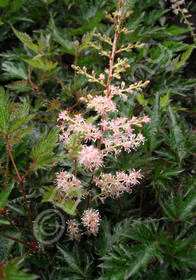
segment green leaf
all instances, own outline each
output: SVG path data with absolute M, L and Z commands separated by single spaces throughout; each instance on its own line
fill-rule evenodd
M 116 225 L 113 230 L 111 230 L 111 226 L 109 222 L 106 218 L 102 221 L 102 225 L 100 231 L 99 237 L 97 240 L 97 244 L 96 249 L 97 247 L 97 253 L 99 256 L 103 256 L 107 253 L 111 251 L 113 245 L 123 241 L 124 240 L 126 240 L 126 236 L 128 235 L 131 221 L 130 219 L 126 219 Z M 113 235 L 112 233 L 113 231 Z
M 155 236 L 159 235 L 158 234 L 158 232 L 159 224 L 157 220 L 149 219 L 144 220 L 146 221 L 140 220 L 135 220 L 131 225 L 129 228 L 129 230 L 127 236 L 132 239 L 145 244 L 152 244 L 155 240 Z
M 20 260 L 22 259 L 15 261 L 10 261 L 3 265 L 2 270 L 3 279 L 10 280 L 31 280 L 38 279 L 38 276 L 34 275 L 32 275 L 28 274 L 26 269 L 21 270 L 22 264 L 20 262 L 24 260 Z
M 58 189 L 53 186 L 49 186 L 51 187 L 44 187 L 46 191 L 43 197 L 42 202 L 48 202 L 48 201 L 52 202 L 56 200 L 60 199 L 60 194 Z
M 77 214 L 76 211 L 76 207 L 77 209 L 78 202 L 77 202 L 70 200 L 68 201 L 63 200 L 56 202 L 56 206 L 59 207 L 68 214 L 70 215 L 74 215 L 73 216 Z
M 169 179 L 171 179 L 172 176 L 176 176 L 180 173 L 184 171 L 181 169 L 175 168 L 174 170 L 174 167 L 166 167 L 168 168 L 164 168 L 163 171 L 162 169 L 159 175 L 159 177 Z
M 7 61 L 3 63 L 2 64 L 2 69 L 7 72 L 10 76 L 14 78 L 18 78 L 24 80 L 28 80 L 29 76 L 28 78 L 28 70 L 25 64 L 21 62 L 20 63 L 16 63 L 8 61 Z
M 6 189 L 7 190 L 2 190 L 0 194 L 0 210 L 1 210 L 6 206 L 8 198 L 14 186 L 14 184 L 13 184 Z
M 38 68 L 43 70 L 48 71 L 52 70 L 56 68 L 58 63 L 57 62 L 53 62 L 46 59 L 42 57 L 38 57 L 38 56 L 30 60 L 28 59 L 24 59 L 24 61 L 28 63 L 30 65 L 35 68 Z
M 35 115 L 31 115 L 29 116 L 25 116 L 21 119 L 16 120 L 16 121 L 11 127 L 9 130 L 9 134 L 12 134 L 17 131 L 21 129 L 23 125 L 27 123 L 33 118 L 34 118 Z M 29 129 L 28 127 L 24 135 L 29 132 L 32 128 L 32 125 Z M 21 135 L 22 137 L 22 134 Z
M 188 218 L 192 217 L 196 213 L 192 210 L 195 208 L 196 208 L 196 193 L 194 192 L 190 192 L 185 199 L 184 196 L 182 193 L 178 194 L 178 196 L 174 196 L 173 193 L 171 196 L 162 206 L 164 212 L 168 219 L 172 221 L 177 221 L 175 220 L 184 221 L 188 221 Z
M 176 70 L 180 68 L 182 66 L 183 66 L 190 56 L 194 48 L 194 45 L 192 46 L 187 50 L 185 51 L 180 55 L 176 57 L 178 58 L 173 59 L 172 63 L 174 67 Z
M 54 154 L 53 150 L 58 144 L 58 133 L 59 129 L 55 129 L 55 130 L 49 132 L 49 134 L 46 133 L 48 132 L 45 132 L 39 143 L 35 146 L 31 154 L 31 158 L 32 158 L 34 162 L 31 166 L 34 171 L 35 171 L 38 169 L 45 169 L 52 166 L 61 159 L 62 159 L 62 156 L 58 156 Z
M 150 144 L 150 148 L 151 152 L 155 150 L 161 143 L 158 138 L 159 130 L 160 130 L 161 116 L 160 107 L 159 94 L 156 94 L 152 110 L 148 109 L 148 114 L 151 119 L 151 122 L 145 125 L 144 128 L 145 133 L 148 140 Z
M 149 102 L 145 99 L 143 94 L 137 94 L 137 98 L 139 103 L 140 104 L 144 106 L 146 106 L 148 103 Z
M 170 120 L 169 124 L 170 128 L 170 133 L 169 137 L 165 134 L 169 141 L 169 144 L 171 147 L 177 154 L 180 162 L 184 159 L 188 152 L 187 145 L 188 140 L 189 136 L 190 133 L 185 133 L 184 131 L 183 124 L 182 122 L 178 123 L 176 115 L 169 106 L 169 116 Z
M 8 260 L 12 249 L 15 243 L 15 241 L 4 237 L 0 236 L 0 258 L 1 262 L 4 262 Z M 8 235 L 13 236 L 17 238 L 20 238 L 18 237 L 20 236 L 15 233 L 14 235 L 13 232 L 9 231 L 4 231 L 3 233 Z M 1 231 L 2 233 L 2 228 Z
M 7 127 L 9 119 L 11 115 L 11 112 L 12 104 L 9 104 L 8 102 L 9 96 L 7 91 L 6 93 L 3 87 L 0 87 L 0 131 L 1 133 L 6 134 L 7 132 Z
M 151 260 L 154 255 L 156 255 L 156 246 L 154 242 L 152 245 L 146 246 L 139 250 L 137 251 L 139 251 L 136 258 L 135 258 L 130 262 L 130 266 L 126 271 L 125 278 L 123 279 L 130 279 L 130 277 L 137 273 L 141 268 L 145 270 L 148 264 Z
M 183 207 L 181 209 L 181 213 L 179 217 L 179 219 L 183 221 L 187 219 L 189 217 L 194 215 L 195 213 L 194 211 L 192 212 L 193 209 L 196 209 L 196 191 L 195 193 L 189 194 L 187 198 L 185 200 L 183 204 Z
M 59 43 L 63 48 L 64 52 L 75 56 L 76 54 L 76 50 L 73 45 L 71 40 L 68 37 L 66 32 L 61 31 L 61 32 L 55 27 L 54 26 L 53 33 L 53 34 L 55 41 Z
M 33 43 L 32 40 L 28 34 L 21 32 L 17 31 L 13 26 L 12 28 L 16 36 L 27 46 L 31 49 L 37 52 L 39 52 L 40 48 L 38 45 Z
M 27 82 L 28 81 L 22 80 L 18 80 L 20 81 L 15 81 L 7 85 L 7 88 L 10 89 L 21 92 L 25 92 L 29 90 L 29 88 Z
M 65 248 L 60 245 L 57 245 L 58 250 L 60 251 L 64 258 L 70 269 L 74 274 L 78 274 L 84 277 L 85 280 L 86 276 L 82 270 L 75 256 L 74 256 Z
M 170 103 L 170 101 L 171 101 L 169 97 L 170 97 L 170 92 L 168 91 L 166 95 L 160 97 L 160 107 L 164 109 L 167 108 Z

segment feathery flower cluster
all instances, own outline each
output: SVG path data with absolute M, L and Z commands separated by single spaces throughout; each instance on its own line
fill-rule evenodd
M 133 133 L 132 125 L 134 124 L 140 126 L 145 122 L 145 123 L 150 121 L 150 119 L 146 116 L 139 118 L 134 117 L 130 120 L 124 117 L 122 117 L 112 120 L 106 120 L 102 121 L 102 127 L 103 131 L 107 132 L 103 140 L 103 142 L 105 146 L 105 152 L 115 152 L 116 155 L 120 153 L 122 149 L 122 148 L 129 153 L 131 150 L 137 148 L 142 143 L 144 143 L 145 139 L 141 133 L 137 135 Z
M 61 141 L 68 147 L 73 143 L 73 139 L 76 135 L 78 139 L 79 140 L 84 139 L 85 142 L 91 141 L 95 141 L 101 137 L 101 132 L 96 126 L 91 123 L 87 123 L 87 121 L 80 115 L 82 114 L 75 115 L 72 119 L 69 115 L 68 111 L 62 111 L 59 115 L 59 116 L 58 120 L 67 122 L 68 125 L 65 124 L 61 125 L 61 129 L 60 140 Z
M 91 171 L 103 165 L 103 155 L 100 150 L 99 150 L 92 145 L 88 146 L 82 146 L 83 149 L 82 150 L 79 154 L 78 160 L 80 164 L 82 164 L 86 167 L 90 169 Z
M 81 219 L 82 221 L 83 226 L 87 228 L 88 230 L 87 234 L 91 234 L 91 233 L 96 236 L 98 232 L 98 228 L 100 224 L 100 217 L 99 212 L 98 210 L 88 209 L 89 210 L 85 210 Z
M 107 98 L 106 96 L 98 95 L 95 97 L 94 97 L 89 94 L 88 97 L 89 99 L 87 105 L 88 108 L 92 109 L 94 108 L 97 113 L 101 115 L 106 114 L 104 113 L 112 112 L 116 111 L 116 106 L 112 100 L 110 99 L 112 98 Z
M 67 223 L 68 227 L 67 230 L 69 234 L 70 239 L 73 240 L 79 240 L 81 236 L 81 232 L 79 227 L 79 223 L 74 219 L 70 220 L 68 220 Z
M 110 173 L 108 174 L 101 173 L 99 177 L 95 177 L 94 180 L 96 184 L 101 190 L 101 196 L 102 202 L 108 197 L 117 198 L 121 196 L 124 192 L 128 192 L 129 194 L 132 190 L 131 187 L 139 183 L 138 179 L 139 179 L 143 178 L 140 172 L 141 171 L 129 170 L 129 175 L 124 172 L 117 172 L 115 176 Z
M 182 11 L 184 13 L 188 13 L 188 10 L 184 8 L 181 8 L 180 6 L 185 4 L 185 0 L 171 0 L 169 1 L 173 4 L 172 5 L 171 7 L 173 11 L 176 15 L 180 12 L 178 11 Z
M 64 199 L 71 198 L 75 198 L 80 199 L 86 194 L 80 181 L 72 174 L 68 172 L 64 171 L 64 172 L 57 173 L 56 176 L 57 177 L 56 182 L 57 188 L 59 189 L 62 194 Z

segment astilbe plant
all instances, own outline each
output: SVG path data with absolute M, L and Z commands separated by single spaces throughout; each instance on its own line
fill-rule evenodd
M 119 9 L 111 14 L 106 13 L 106 18 L 114 24 L 114 33 L 113 38 L 108 37 L 99 33 L 94 35 L 100 42 L 94 41 L 88 44 L 98 50 L 100 55 L 108 58 L 109 62 L 108 68 L 102 73 L 97 75 L 93 69 L 90 74 L 86 67 L 72 66 L 78 73 L 87 77 L 89 82 L 94 83 L 98 83 L 102 89 L 100 94 L 90 94 L 80 97 L 80 101 L 86 106 L 86 110 L 92 110 L 93 117 L 86 118 L 81 114 L 73 114 L 69 109 L 61 112 L 58 119 L 60 126 L 60 140 L 63 144 L 69 158 L 73 159 L 75 163 L 74 175 L 66 171 L 62 171 L 56 175 L 56 188 L 60 192 L 59 205 L 62 200 L 68 203 L 79 204 L 82 199 L 86 199 L 86 209 L 82 214 L 81 223 L 87 230 L 88 235 L 91 233 L 97 235 L 100 222 L 100 215 L 97 209 L 92 209 L 91 206 L 95 199 L 100 199 L 103 203 L 105 199 L 110 197 L 118 199 L 124 192 L 131 193 L 133 186 L 137 185 L 142 177 L 140 170 L 135 170 L 119 171 L 115 174 L 111 173 L 105 173 L 104 168 L 107 156 L 113 153 L 115 157 L 120 155 L 123 150 L 129 153 L 144 143 L 145 139 L 141 133 L 136 133 L 134 127 L 142 127 L 144 123 L 150 122 L 149 116 L 144 115 L 137 117 L 134 116 L 130 119 L 123 117 L 114 117 L 113 113 L 118 116 L 118 108 L 117 103 L 120 98 L 126 101 L 128 94 L 133 94 L 134 91 L 141 91 L 150 81 L 140 81 L 136 83 L 128 85 L 123 81 L 121 81 L 121 74 L 131 67 L 127 62 L 127 58 L 116 57 L 123 52 L 130 52 L 134 47 L 141 48 L 145 45 L 140 43 L 118 46 L 119 38 L 122 33 L 126 34 L 132 32 L 123 27 L 125 21 L 133 11 L 124 11 L 123 8 L 129 3 L 125 3 L 121 0 L 118 3 Z M 78 222 L 74 219 L 68 221 L 68 232 L 71 239 L 79 239 L 81 235 Z M 91 173 L 91 177 L 90 181 L 86 187 L 82 187 L 82 181 L 77 179 L 78 165 Z M 104 44 L 108 45 L 110 49 L 104 48 Z M 86 173 L 83 173 L 84 178 Z
M 13 28 L 15 34 L 25 46 L 24 52 L 14 51 L 5 53 L 3 67 L 8 77 L 18 79 L 7 85 L 11 93 L 0 87 L 0 130 L 2 159 L 0 171 L 6 175 L 1 177 L 1 182 L 5 183 L 5 189 L 0 194 L 0 204 L 1 224 L 0 239 L 3 245 L 0 249 L 0 279 L 34 279 L 38 277 L 28 275 L 25 270 L 21 271 L 18 256 L 25 256 L 25 265 L 43 279 L 108 279 L 192 279 L 195 266 L 195 209 L 196 197 L 191 165 L 194 155 L 194 133 L 187 130 L 194 125 L 188 121 L 183 125 L 184 112 L 193 113 L 175 105 L 175 97 L 179 101 L 179 95 L 185 93 L 195 85 L 195 81 L 182 81 L 177 72 L 188 59 L 195 45 L 182 44 L 182 34 L 188 30 L 164 25 L 162 16 L 169 11 L 159 9 L 163 1 L 129 1 L 128 7 L 123 1 L 118 1 L 119 9 L 111 14 L 106 14 L 106 20 L 103 20 L 103 9 L 114 11 L 114 1 L 95 1 L 107 6 L 93 6 L 93 1 L 64 1 L 66 8 L 63 14 L 63 23 L 55 16 L 55 25 L 52 16 L 59 13 L 61 1 L 48 1 L 47 14 L 51 16 L 49 28 L 40 33 L 40 39 L 32 40 L 24 31 L 31 30 L 26 23 L 24 28 L 18 25 L 19 31 Z M 64 54 L 71 54 L 76 57 L 73 65 L 74 74 L 61 68 Z M 180 7 L 179 14 L 189 26 L 188 15 L 184 9 L 183 1 L 169 1 Z M 148 79 L 152 81 L 149 87 L 137 96 L 139 107 L 135 100 L 136 94 L 148 83 L 139 79 Z M 87 42 L 92 39 L 94 26 L 103 34 L 97 32 L 88 46 L 95 49 L 95 56 L 87 49 Z M 71 17 L 70 24 L 74 29 L 61 31 L 64 20 Z M 42 15 L 40 4 L 35 13 L 37 18 L 45 19 L 46 6 Z M 81 28 L 76 27 L 76 17 L 79 21 L 78 7 L 86 13 L 81 13 Z M 59 93 L 57 85 L 54 81 L 58 81 L 62 88 Z M 84 89 L 88 82 L 95 84 L 88 86 L 90 90 Z M 126 29 L 124 25 L 134 29 L 133 33 Z M 46 20 L 39 28 L 45 29 Z M 21 17 L 13 21 L 14 27 Z M 63 168 L 55 167 L 58 161 Z M 195 43 L 193 30 L 189 28 Z M 33 6 L 27 1 L 30 11 Z M 59 126 L 56 130 L 52 129 L 55 124 Z M 17 261 L 8 261 L 15 256 Z M 10 2 L 22 4 L 20 0 Z M 134 15 L 129 17 L 132 12 L 134 6 Z M 143 114 L 147 110 L 149 117 Z M 131 52 L 134 47 L 139 49 Z M 138 40 L 148 45 L 140 44 Z M 182 117 L 179 122 L 179 112 Z M 37 104 L 36 96 L 40 100 Z M 111 21 L 114 27 L 112 32 Z

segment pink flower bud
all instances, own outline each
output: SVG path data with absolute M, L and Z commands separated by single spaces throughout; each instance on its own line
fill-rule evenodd
M 121 83 L 121 87 L 123 90 L 125 86 L 125 82 L 123 80 Z
M 105 75 L 104 74 L 100 74 L 100 76 L 99 76 L 101 80 L 104 80 L 105 79 Z

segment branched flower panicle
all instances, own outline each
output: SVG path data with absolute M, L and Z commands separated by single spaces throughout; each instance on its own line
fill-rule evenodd
M 140 171 L 130 170 L 128 172 L 129 174 L 124 173 L 126 172 L 120 171 L 122 172 L 117 172 L 115 176 L 110 173 L 108 174 L 101 173 L 99 177 L 95 177 L 94 180 L 96 184 L 101 190 L 101 194 L 100 196 L 102 200 L 102 202 L 108 197 L 116 198 L 120 197 L 124 192 L 132 193 L 132 187 L 140 182 L 139 181 L 142 177 Z
M 146 116 L 143 117 L 139 118 L 134 117 L 130 120 L 124 117 L 122 117 L 115 119 L 109 120 L 109 119 L 102 121 L 102 128 L 106 135 L 103 138 L 103 142 L 105 146 L 104 152 L 106 153 L 111 152 L 115 152 L 116 155 L 121 153 L 122 148 L 129 153 L 133 149 L 137 148 L 138 147 L 143 143 L 144 143 L 145 139 L 141 133 L 140 132 L 137 136 L 133 131 L 132 125 L 142 126 L 142 124 L 150 121 L 150 119 Z
M 113 111 L 117 116 L 118 110 L 116 103 L 116 99 L 121 98 L 126 101 L 128 95 L 134 93 L 134 91 L 141 91 L 144 86 L 148 85 L 149 81 L 140 81 L 132 84 L 128 84 L 124 81 L 119 81 L 121 78 L 121 74 L 131 67 L 127 58 L 115 57 L 123 51 L 130 51 L 133 47 L 141 48 L 145 44 L 138 42 L 134 44 L 130 43 L 119 47 L 117 45 L 119 37 L 121 33 L 128 34 L 130 31 L 123 27 L 125 21 L 133 11 L 123 12 L 123 1 L 119 0 L 119 10 L 109 14 L 106 13 L 106 18 L 110 20 L 114 25 L 114 36 L 111 38 L 105 35 L 95 34 L 96 39 L 103 43 L 93 41 L 90 46 L 96 49 L 100 55 L 105 56 L 109 59 L 108 67 L 101 73 L 96 73 L 93 69 L 90 74 L 86 66 L 81 67 L 73 65 L 72 66 L 78 74 L 84 75 L 90 82 L 99 84 L 103 90 L 102 94 L 88 94 L 79 98 L 79 101 L 85 103 L 87 110 L 93 110 L 96 117 L 85 119 L 83 115 L 79 114 L 72 116 L 68 109 L 59 114 L 60 131 L 60 139 L 68 152 L 69 157 L 75 159 L 75 165 L 74 176 L 67 172 L 62 172 L 57 175 L 57 186 L 65 197 L 74 197 L 72 190 L 77 190 L 74 195 L 80 200 L 84 193 L 83 187 L 77 177 L 77 165 L 79 164 L 83 167 L 88 168 L 92 173 L 87 195 L 86 208 L 81 218 L 82 224 L 87 230 L 87 234 L 97 235 L 100 222 L 100 216 L 98 210 L 88 209 L 95 198 L 99 198 L 103 202 L 107 197 L 118 198 L 125 192 L 131 193 L 133 186 L 137 185 L 142 177 L 140 171 L 130 170 L 126 172 L 120 171 L 115 174 L 110 173 L 106 174 L 99 170 L 104 167 L 104 159 L 109 153 L 113 153 L 117 157 L 123 150 L 129 153 L 145 142 L 145 139 L 141 133 L 136 133 L 133 126 L 142 127 L 144 123 L 148 123 L 150 120 L 148 116 L 133 117 L 130 119 L 123 117 L 119 117 L 111 118 Z M 78 239 L 80 235 L 79 224 L 74 220 L 70 220 L 68 226 L 68 231 L 71 239 Z M 92 198 L 93 189 L 95 185 L 100 192 Z M 107 48 L 102 46 L 102 43 L 107 44 Z
M 97 235 L 100 223 L 100 218 L 99 211 L 97 210 L 91 209 L 87 209 L 89 210 L 85 210 L 81 219 L 82 221 L 83 226 L 87 228 L 87 232 L 90 236 L 91 233 L 96 236 Z

